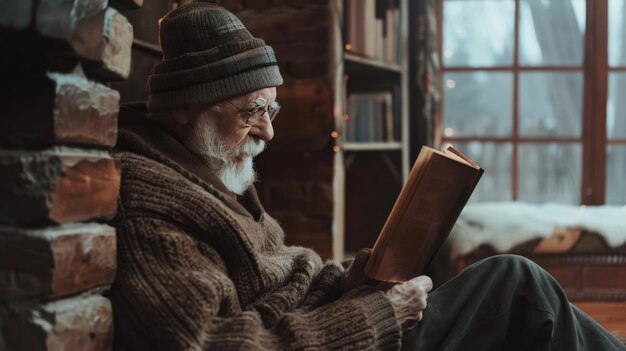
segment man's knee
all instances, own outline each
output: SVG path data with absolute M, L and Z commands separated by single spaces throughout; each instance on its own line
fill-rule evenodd
M 532 261 L 525 257 L 513 254 L 501 254 L 493 256 L 486 259 L 492 261 L 493 264 L 497 265 L 508 266 L 508 265 L 526 267 L 534 267 L 537 265 Z
M 525 275 L 529 273 L 538 274 L 546 273 L 539 266 L 529 259 L 522 256 L 510 254 L 501 254 L 486 258 L 474 264 L 476 269 L 488 271 L 491 274 L 501 274 L 512 278 L 521 275 L 519 274 Z

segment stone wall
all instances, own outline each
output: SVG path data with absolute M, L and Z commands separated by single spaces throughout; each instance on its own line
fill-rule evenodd
M 118 9 L 140 6 L 142 1 L 113 1 L 111 6 L 104 0 L 19 0 L 0 3 L 0 39 L 5 47 L 0 63 L 3 76 L 0 106 L 2 114 L 0 122 L 0 350 L 107 350 L 112 348 L 113 322 L 110 301 L 101 295 L 114 280 L 116 265 L 115 229 L 101 222 L 115 215 L 120 181 L 120 165 L 110 157 L 108 150 L 116 143 L 120 94 L 103 83 L 129 77 L 133 28 Z

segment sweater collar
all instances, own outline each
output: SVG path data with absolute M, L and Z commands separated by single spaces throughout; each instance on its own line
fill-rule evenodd
M 259 220 L 264 210 L 259 200 L 255 187 L 251 185 L 243 195 L 239 197 L 230 191 L 204 162 L 164 128 L 145 116 L 149 114 L 144 103 L 136 103 L 121 106 L 119 117 L 119 135 L 116 149 L 133 152 L 147 157 L 164 164 L 179 171 L 182 175 L 200 185 L 221 200 L 233 210 L 243 215 Z

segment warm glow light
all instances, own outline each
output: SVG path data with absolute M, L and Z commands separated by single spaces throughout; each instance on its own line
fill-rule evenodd
M 345 46 L 345 50 L 350 51 L 352 48 L 352 44 L 350 43 L 346 43 Z
M 447 87 L 451 89 L 456 87 L 456 82 L 454 80 L 450 79 L 446 82 Z
M 444 129 L 444 136 L 449 137 L 453 136 L 454 134 L 454 130 L 452 128 L 448 127 Z
M 349 79 L 349 75 L 348 74 L 344 74 L 343 77 L 344 80 L 348 80 Z
M 347 113 L 343 115 L 342 118 L 345 122 L 346 121 L 349 119 L 349 115 Z
M 340 147 L 338 145 L 334 145 L 333 147 L 333 151 L 336 153 L 340 151 Z
M 332 131 L 331 133 L 331 137 L 333 138 L 337 138 L 339 135 L 340 134 L 336 131 Z
M 444 53 L 444 57 L 447 58 L 451 58 L 453 56 L 453 52 L 452 51 L 448 49 L 449 50 L 445 50 Z

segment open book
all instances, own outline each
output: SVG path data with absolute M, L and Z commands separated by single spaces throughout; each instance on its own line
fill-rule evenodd
M 372 253 L 365 269 L 366 275 L 370 278 L 382 281 L 401 282 L 423 274 L 434 256 L 446 239 L 482 175 L 484 170 L 451 146 L 442 152 L 425 146 L 421 150 L 415 163 L 373 248 Z

